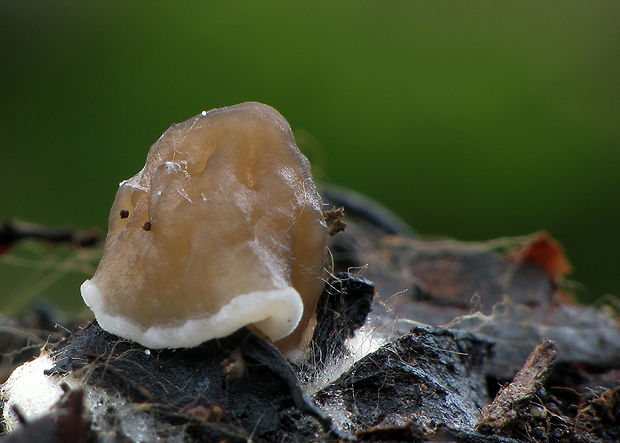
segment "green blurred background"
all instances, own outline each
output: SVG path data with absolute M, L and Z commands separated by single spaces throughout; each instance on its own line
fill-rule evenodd
M 505 2 L 421 2 L 385 1 L 287 2 L 131 2 L 1 1 L 0 6 L 0 44 L 2 48 L 0 110 L 2 170 L 0 177 L 0 214 L 40 223 L 104 228 L 118 182 L 141 169 L 148 148 L 171 123 L 182 121 L 204 110 L 254 99 L 275 106 L 291 123 L 303 151 L 311 158 L 316 178 L 360 191 L 392 209 L 421 233 L 476 240 L 529 233 L 544 227 L 564 244 L 575 271 L 572 277 L 588 286 L 584 298 L 620 293 L 618 265 L 620 213 L 620 3 L 615 1 Z M 18 271 L 4 264 L 0 301 L 16 296 L 16 288 L 37 278 L 29 269 Z M 46 285 L 40 295 L 69 291 L 69 304 L 81 305 L 76 285 L 85 277 L 79 274 L 63 285 Z

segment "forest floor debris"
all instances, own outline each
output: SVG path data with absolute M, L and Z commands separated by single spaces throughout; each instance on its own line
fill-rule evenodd
M 544 441 L 616 441 L 620 439 L 620 332 L 618 317 L 605 308 L 579 305 L 570 294 L 563 278 L 570 267 L 560 246 L 546 234 L 476 243 L 412 238 L 398 229 L 398 220 L 381 215 L 381 211 L 364 211 L 363 202 L 347 212 L 347 230 L 331 239 L 335 272 L 350 271 L 329 277 L 319 307 L 311 359 L 299 366 L 291 366 L 268 344 L 245 329 L 225 338 L 210 341 L 194 349 L 151 350 L 106 333 L 94 323 L 82 329 L 73 328 L 70 337 L 53 329 L 53 321 L 41 321 L 34 341 L 25 338 L 20 327 L 24 321 L 5 318 L 0 343 L 2 362 L 7 368 L 32 358 L 39 347 L 56 362 L 46 377 L 68 382 L 75 399 L 83 395 L 85 437 L 101 441 L 138 440 L 149 431 L 153 441 L 282 441 L 382 440 L 487 442 Z M 42 417 L 33 420 L 23 416 L 19 430 L 0 437 L 0 441 L 19 441 L 21 434 L 49 429 L 68 412 L 81 410 L 67 406 L 68 393 Z

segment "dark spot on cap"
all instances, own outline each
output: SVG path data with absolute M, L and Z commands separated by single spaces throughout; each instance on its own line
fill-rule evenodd
M 143 228 L 144 231 L 150 231 L 151 229 L 151 223 L 152 222 L 148 221 L 144 223 Z
M 121 219 L 124 219 L 128 217 L 129 215 L 129 211 L 127 210 L 122 210 L 121 209 L 120 214 Z

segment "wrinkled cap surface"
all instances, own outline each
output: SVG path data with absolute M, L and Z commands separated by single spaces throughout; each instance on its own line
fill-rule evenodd
M 309 163 L 297 148 L 289 124 L 274 108 L 258 103 L 245 103 L 206 112 L 169 128 L 150 149 L 144 167 L 137 175 L 121 183 L 110 213 L 108 234 L 102 259 L 94 276 L 81 286 L 82 296 L 102 327 L 110 332 L 152 348 L 195 346 L 209 339 L 225 336 L 244 326 L 253 324 L 286 352 L 305 347 L 311 335 L 316 304 L 323 287 L 322 276 L 326 250 L 326 229 L 322 214 L 321 199 L 312 180 Z

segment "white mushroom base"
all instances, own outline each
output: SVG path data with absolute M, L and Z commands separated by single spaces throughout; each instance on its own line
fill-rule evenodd
M 247 325 L 252 324 L 274 341 L 289 335 L 300 321 L 303 311 L 303 305 L 299 293 L 292 287 L 246 293 L 233 298 L 215 314 L 208 317 L 189 319 L 180 324 L 154 325 L 145 329 L 129 319 L 121 316 L 110 314 L 106 308 L 106 298 L 97 285 L 90 280 L 86 280 L 81 287 L 82 298 L 94 313 L 99 324 L 103 329 L 111 333 L 136 342 L 146 347 L 154 349 L 169 348 L 187 348 L 194 347 L 210 339 L 224 337 Z

